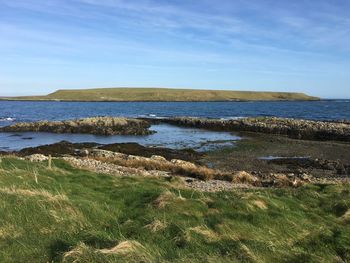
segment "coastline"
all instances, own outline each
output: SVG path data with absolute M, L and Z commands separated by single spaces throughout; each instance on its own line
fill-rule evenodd
M 200 154 L 193 148 L 187 148 L 190 152 L 167 148 L 163 146 L 163 150 L 158 151 L 156 147 L 149 146 L 145 147 L 136 143 L 132 144 L 119 143 L 111 144 L 101 144 L 96 141 L 76 143 L 60 142 L 48 145 L 41 145 L 23 149 L 12 154 L 23 156 L 22 154 L 49 154 L 53 156 L 75 156 L 80 150 L 87 152 L 86 157 L 94 149 L 98 148 L 114 152 L 142 156 L 145 151 L 153 154 L 145 156 L 159 155 L 163 158 L 170 153 L 182 160 L 190 153 L 194 156 L 199 156 L 206 168 L 221 166 L 223 171 L 238 171 L 242 170 L 249 173 L 262 180 L 266 177 L 270 178 L 269 172 L 279 171 L 283 174 L 294 174 L 290 177 L 299 180 L 306 173 L 311 175 L 315 173 L 323 178 L 327 173 L 322 176 L 322 171 L 329 170 L 331 174 L 347 178 L 350 173 L 350 123 L 312 121 L 271 117 L 247 118 L 230 120 L 183 117 L 158 119 L 146 118 L 137 119 L 133 118 L 96 117 L 83 119 L 63 121 L 46 121 L 18 123 L 0 128 L 0 132 L 13 133 L 15 140 L 28 139 L 20 133 L 25 132 L 39 132 L 69 134 L 80 133 L 110 135 L 119 134 L 123 135 L 146 136 L 153 133 L 149 128 L 156 124 L 170 124 L 174 127 L 190 127 L 198 130 L 198 136 L 202 137 L 201 131 L 226 132 L 236 133 L 239 139 L 233 144 L 207 150 Z M 232 181 L 231 175 L 224 175 L 220 176 Z M 251 148 L 250 152 L 245 152 L 245 147 Z M 143 165 L 148 165 L 148 160 L 143 160 Z M 248 159 L 252 166 L 244 164 Z M 222 143 L 219 136 L 216 143 Z M 295 145 L 293 149 L 289 148 L 291 144 Z M 166 133 L 171 133 L 171 130 L 166 130 Z M 178 138 L 183 141 L 187 138 Z M 273 183 L 264 183 L 268 186 Z M 236 154 L 241 152 L 242 156 Z

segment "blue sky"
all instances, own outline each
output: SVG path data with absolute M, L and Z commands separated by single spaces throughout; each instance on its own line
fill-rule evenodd
M 36 94 L 45 94 L 58 89 L 126 86 L 250 90 L 299 91 L 327 98 L 350 98 L 350 0 L 297 0 L 293 1 L 279 0 L 215 0 L 28 0 L 0 0 L 0 96 Z

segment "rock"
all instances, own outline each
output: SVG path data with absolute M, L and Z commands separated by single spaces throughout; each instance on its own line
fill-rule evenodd
M 251 188 L 252 186 L 240 184 L 238 184 L 226 181 L 218 180 L 210 180 L 206 181 L 190 178 L 183 178 L 183 180 L 186 186 L 195 190 L 203 192 L 213 192 L 228 191 L 232 191 L 233 189 L 240 188 Z
M 191 149 L 173 149 L 158 147 L 146 147 L 136 143 L 118 143 L 114 144 L 104 145 L 98 148 L 110 151 L 118 152 L 130 155 L 135 155 L 139 156 L 150 157 L 154 155 L 162 156 L 168 160 L 175 159 L 179 159 L 187 161 L 194 162 L 198 161 L 205 154 L 199 153 Z
M 49 121 L 29 122 L 17 123 L 13 125 L 0 128 L 0 132 L 41 132 L 64 133 L 84 133 L 102 135 L 146 135 L 154 133 L 149 130 L 150 125 L 151 124 L 144 120 L 122 118 L 110 117 L 95 117 L 89 118 L 75 120 L 59 121 Z
M 292 186 L 296 188 L 302 186 L 304 184 L 303 181 L 302 181 L 298 179 L 296 177 L 292 183 Z
M 156 155 L 152 155 L 150 158 L 150 159 L 161 162 L 167 162 L 166 158 L 165 158 L 162 156 Z
M 92 157 L 99 158 L 103 158 L 120 159 L 126 159 L 129 157 L 126 155 L 121 153 L 104 150 L 98 149 L 91 149 L 90 152 L 90 156 Z
M 337 122 L 315 121 L 285 118 L 269 117 L 246 118 L 231 120 L 214 119 L 185 117 L 178 117 L 176 118 L 167 118 L 156 121 L 182 126 L 211 129 L 213 130 L 236 131 L 240 131 L 257 132 L 271 134 L 285 135 L 291 138 L 300 139 L 328 141 L 326 140 L 339 141 L 350 141 L 350 122 Z
M 312 178 L 310 175 L 304 173 L 304 174 L 301 175 L 301 179 L 307 182 L 311 182 Z
M 35 147 L 25 148 L 19 151 L 18 154 L 20 156 L 27 156 L 33 154 L 42 154 L 47 156 L 50 155 L 54 157 L 57 157 L 69 155 L 79 155 L 80 150 L 87 149 L 89 149 L 97 146 L 97 144 L 95 143 L 73 143 L 65 141 L 60 142 L 48 145 L 43 145 Z
M 48 157 L 44 155 L 40 154 L 35 154 L 27 156 L 24 158 L 32 162 L 40 162 L 48 160 Z
M 68 162 L 72 165 L 78 168 L 87 169 L 99 173 L 103 173 L 110 174 L 118 176 L 133 176 L 137 175 L 142 176 L 157 176 L 168 177 L 168 173 L 164 171 L 152 171 L 154 170 L 147 171 L 140 169 L 128 167 L 117 165 L 110 163 L 102 162 L 98 160 L 85 158 L 83 159 L 72 157 L 63 157 L 63 161 L 64 160 Z
M 77 153 L 79 156 L 84 157 L 88 156 L 90 152 L 89 151 L 88 149 L 80 149 L 82 150 L 78 150 Z
M 248 184 L 256 186 L 260 186 L 261 184 L 260 180 L 256 177 L 249 173 L 245 171 L 240 171 L 235 174 L 234 173 L 233 180 L 234 182 L 239 183 Z
M 130 160 L 142 162 L 152 161 L 150 160 L 152 159 L 144 157 L 140 156 L 132 155 L 127 155 L 127 160 L 131 161 Z

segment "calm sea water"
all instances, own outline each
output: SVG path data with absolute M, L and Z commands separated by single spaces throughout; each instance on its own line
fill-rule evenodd
M 251 116 L 273 116 L 323 120 L 333 120 L 346 119 L 350 120 L 350 100 L 330 100 L 328 101 L 300 102 L 22 102 L 0 101 L 0 125 L 4 125 L 8 124 L 8 120 L 23 121 L 48 120 L 57 120 L 77 118 L 93 116 L 125 116 L 129 117 L 152 116 L 161 116 L 165 117 L 176 116 L 191 116 L 217 118 L 246 117 Z
M 59 120 L 98 116 L 154 117 L 190 116 L 216 118 L 231 118 L 255 116 L 272 116 L 322 120 L 350 120 L 350 100 L 331 100 L 327 101 L 303 102 L 34 102 L 0 101 L 0 126 L 10 125 L 16 122 L 25 121 L 52 120 Z M 103 143 L 136 142 L 144 145 L 163 146 L 173 148 L 185 148 L 190 147 L 200 150 L 205 150 L 209 148 L 232 143 L 239 138 L 236 134 L 221 132 L 206 131 L 195 129 L 187 129 L 163 124 L 152 126 L 152 129 L 158 131 L 155 135 L 143 136 L 105 136 L 35 133 L 0 133 L 0 150 L 17 150 L 22 148 L 57 142 L 63 140 L 74 142 L 93 142 Z

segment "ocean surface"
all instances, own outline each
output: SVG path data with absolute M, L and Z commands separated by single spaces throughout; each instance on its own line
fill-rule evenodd
M 244 117 L 271 116 L 308 119 L 315 120 L 350 120 L 350 100 L 322 100 L 324 101 L 299 102 L 40 102 L 18 101 L 0 101 L 0 126 L 10 125 L 16 122 L 23 122 L 43 120 L 60 120 L 100 116 L 150 117 L 159 117 L 188 116 L 226 119 Z M 205 131 L 197 129 L 181 128 L 169 125 L 152 125 L 151 129 L 157 131 L 155 135 L 141 136 L 103 136 L 72 134 L 28 133 L 0 133 L 0 150 L 10 151 L 24 148 L 53 143 L 64 140 L 74 142 L 89 142 L 106 143 L 135 142 L 148 146 L 178 148 L 194 148 L 201 151 L 232 144 L 240 138 L 235 134 L 224 132 Z
M 320 120 L 333 120 L 346 119 L 350 120 L 350 100 L 322 100 L 324 101 L 299 102 L 191 102 L 40 102 L 0 101 L 0 125 L 5 125 L 9 121 L 59 120 L 86 117 L 95 116 L 101 116 L 152 117 L 190 116 L 216 118 L 228 118 L 258 116 L 273 116 Z

